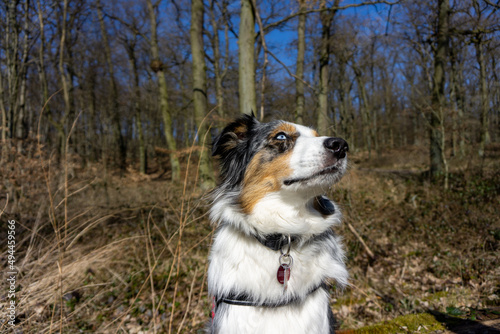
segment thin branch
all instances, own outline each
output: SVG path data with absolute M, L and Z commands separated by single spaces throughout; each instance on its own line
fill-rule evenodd
M 119 22 L 125 26 L 133 33 L 142 37 L 150 44 L 151 42 L 147 35 L 146 35 L 139 30 L 138 28 L 122 19 L 116 16 L 110 14 L 103 11 L 104 15 L 110 18 Z
M 357 4 L 353 4 L 342 6 L 334 6 L 326 8 L 312 9 L 304 11 L 299 11 L 295 13 L 276 22 L 270 24 L 264 27 L 263 31 L 276 27 L 302 14 L 319 13 L 317 12 L 334 11 L 341 10 L 351 8 L 355 8 L 364 6 L 369 5 L 384 4 L 392 6 L 400 3 L 400 0 L 393 2 L 382 0 L 371 2 L 364 2 Z
M 500 10 L 500 1 L 497 1 L 497 4 L 492 3 L 490 0 L 484 0 L 484 2 L 491 6 L 496 7 L 494 8 L 499 8 Z
M 277 58 L 277 56 L 273 54 L 270 50 L 267 50 L 267 53 L 273 57 L 279 64 L 283 66 L 283 67 L 287 72 L 290 76 L 302 82 L 309 88 L 314 91 L 315 91 L 315 88 L 313 87 L 306 81 L 301 78 L 300 78 L 291 72 L 287 65 Z

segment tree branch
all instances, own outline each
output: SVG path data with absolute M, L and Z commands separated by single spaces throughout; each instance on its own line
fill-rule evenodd
M 346 9 L 360 7 L 368 5 L 374 5 L 378 4 L 395 5 L 400 3 L 400 0 L 393 2 L 382 0 L 373 1 L 364 2 L 357 4 L 353 4 L 342 6 L 334 6 L 326 8 L 313 9 L 304 11 L 300 11 L 278 21 L 270 24 L 264 27 L 264 32 L 265 31 L 278 26 L 302 14 L 319 13 L 317 12 L 333 11 Z
M 149 43 L 151 43 L 150 39 L 135 26 L 116 16 L 110 14 L 103 11 L 104 15 L 110 18 L 119 22 L 125 26 L 133 33 L 142 37 Z
M 270 50 L 267 50 L 267 53 L 273 57 L 279 64 L 283 66 L 283 67 L 287 72 L 290 76 L 302 82 L 309 88 L 313 91 L 315 92 L 316 91 L 314 87 L 313 87 L 306 81 L 298 77 L 290 71 L 290 70 L 287 65 L 286 65 L 281 61 L 277 58 L 277 56 L 273 54 Z
M 490 0 L 484 0 L 485 3 L 496 8 L 499 8 L 500 10 L 500 1 L 497 1 L 497 4 L 492 3 Z

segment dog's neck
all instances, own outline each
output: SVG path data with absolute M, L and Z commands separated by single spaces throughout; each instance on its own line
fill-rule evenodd
M 266 235 L 253 235 L 261 244 L 270 249 L 274 251 L 277 251 L 288 245 L 289 243 L 293 243 L 301 239 L 301 236 L 291 235 L 289 240 L 288 235 L 277 233 Z M 311 201 L 311 207 L 315 210 L 319 212 L 323 217 L 329 216 L 335 213 L 335 208 L 330 200 L 323 196 L 315 196 Z
M 264 236 L 256 235 L 254 236 L 261 244 L 270 249 L 274 251 L 277 251 L 288 245 L 289 240 L 287 235 L 277 233 L 277 234 L 266 235 Z M 291 236 L 290 238 L 290 242 L 293 243 L 299 238 L 295 236 Z

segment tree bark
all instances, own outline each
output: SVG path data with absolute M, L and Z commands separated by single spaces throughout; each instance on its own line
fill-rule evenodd
M 64 116 L 62 117 L 63 121 L 61 121 L 62 131 L 60 139 L 60 157 L 64 155 L 66 142 L 66 131 L 64 131 L 64 120 L 67 120 L 72 112 L 71 108 L 70 91 L 68 80 L 66 72 L 65 67 L 64 53 L 67 33 L 67 22 L 68 4 L 68 0 L 64 0 L 63 5 L 63 14 L 61 20 L 61 33 L 59 49 L 59 57 L 58 66 L 62 87 L 64 103 Z
M 1 129 L 2 153 L 1 151 L 0 163 L 4 163 L 8 158 L 8 151 L 9 147 L 7 141 L 7 113 L 5 107 L 4 89 L 3 84 L 3 77 L 1 69 L 0 72 L 0 103 L 1 121 L 0 125 Z
M 321 44 L 319 52 L 320 59 L 319 60 L 319 80 L 318 99 L 317 122 L 317 126 L 318 132 L 322 135 L 328 135 L 332 133 L 330 124 L 335 123 L 335 119 L 330 119 L 328 109 L 328 95 L 329 73 L 330 41 L 330 30 L 336 10 L 326 10 L 321 12 L 320 15 L 322 26 Z M 320 5 L 320 9 L 326 9 L 326 0 L 321 0 Z M 340 0 L 335 0 L 333 7 L 338 7 Z
M 9 117 L 7 118 L 8 124 L 8 129 L 9 137 L 14 138 L 17 120 L 16 102 L 18 97 L 19 78 L 20 80 L 19 71 L 18 51 L 19 47 L 19 30 L 16 17 L 19 1 L 15 0 L 11 0 L 7 5 L 7 14 L 6 39 L 6 56 L 7 68 L 8 104 L 8 109 Z
M 126 169 L 126 145 L 124 135 L 123 137 L 120 121 L 120 117 L 118 99 L 118 90 L 114 70 L 109 41 L 102 11 L 102 6 L 100 0 L 96 0 L 97 14 L 100 26 L 102 38 L 103 38 L 104 50 L 111 87 L 111 100 L 112 106 L 111 111 L 112 129 L 114 145 L 118 148 L 118 166 L 122 171 Z
M 299 124 L 304 124 L 304 109 L 305 105 L 304 88 L 304 84 L 303 80 L 304 76 L 305 45 L 305 39 L 306 17 L 305 13 L 304 14 L 299 15 L 299 21 L 297 30 L 298 34 L 297 60 L 296 65 L 296 75 L 295 79 L 296 95 L 295 122 Z M 305 0 L 299 0 L 299 11 L 304 11 L 306 7 L 306 4 Z
M 142 126 L 141 111 L 141 93 L 139 83 L 139 75 L 137 65 L 137 60 L 135 54 L 135 41 L 125 41 L 124 46 L 128 55 L 130 67 L 132 71 L 133 77 L 133 83 L 134 99 L 133 103 L 134 107 L 134 115 L 137 132 L 139 143 L 139 169 L 141 174 L 147 174 L 147 167 L 146 152 L 143 128 Z
M 444 93 L 445 87 L 445 68 L 448 54 L 449 32 L 448 20 L 449 10 L 449 0 L 438 0 L 438 14 L 437 37 L 436 49 L 434 61 L 433 88 L 432 86 L 431 108 L 429 117 L 430 133 L 430 177 L 434 180 L 443 176 L 445 177 L 445 188 L 447 175 L 445 157 L 445 146 L 444 119 L 445 97 Z
M 164 132 L 166 139 L 168 148 L 170 151 L 170 161 L 172 173 L 171 180 L 178 180 L 180 177 L 180 164 L 177 155 L 177 147 L 174 135 L 172 129 L 172 118 L 168 103 L 168 90 L 162 61 L 160 59 L 159 52 L 159 48 L 157 36 L 157 26 L 155 9 L 157 5 L 152 4 L 151 0 L 147 0 L 147 4 L 150 18 L 151 31 L 150 48 L 151 48 L 152 68 L 156 73 L 158 81 L 158 90 L 160 101 L 160 108 L 164 124 Z
M 198 141 L 201 146 L 199 170 L 201 185 L 203 189 L 209 189 L 215 186 L 215 182 L 210 153 L 205 144 L 211 141 L 207 117 L 207 92 L 206 67 L 203 38 L 204 7 L 203 0 L 192 0 L 191 7 L 191 24 L 190 35 L 191 39 L 192 61 L 193 89 L 193 96 L 195 116 L 195 121 L 198 128 Z
M 212 41 L 213 59 L 214 65 L 215 87 L 216 92 L 217 108 L 220 119 L 224 119 L 225 117 L 224 94 L 223 83 L 224 77 L 228 66 L 225 66 L 223 71 L 221 68 L 221 63 L 220 44 L 218 30 L 219 32 L 219 26 L 218 22 L 215 17 L 215 0 L 211 0 L 210 5 L 210 19 L 212 27 L 213 33 Z M 228 42 L 228 25 L 226 21 L 226 9 L 227 4 L 224 0 L 222 4 L 223 10 L 222 16 L 224 17 L 225 25 L 226 47 L 227 49 L 229 45 Z M 228 48 L 225 57 L 227 63 L 229 53 Z
M 26 114 L 26 90 L 28 67 L 29 45 L 29 2 L 30 1 L 26 0 L 24 4 L 23 33 L 22 49 L 21 64 L 19 73 L 20 79 L 20 87 L 18 101 L 18 105 L 16 106 L 17 112 L 16 137 L 19 139 L 23 139 L 28 133 L 28 129 L 24 127 L 26 124 L 25 120 Z M 20 140 L 18 143 L 18 152 L 22 152 L 22 143 Z
M 360 101 L 360 112 L 362 120 L 362 130 L 364 141 L 368 150 L 369 154 L 369 158 L 371 158 L 372 144 L 372 138 L 370 128 L 371 125 L 370 108 L 367 96 L 365 84 L 362 75 L 361 69 L 353 63 L 353 68 L 356 78 L 357 85 L 358 85 Z
M 255 56 L 254 52 L 255 44 L 255 18 L 254 9 L 252 5 L 252 0 L 241 0 L 241 9 L 239 35 L 239 91 L 240 112 L 249 115 L 256 112 L 256 101 L 255 78 Z
M 486 66 L 484 56 L 484 43 L 482 34 L 478 34 L 474 39 L 474 43 L 476 52 L 476 57 L 479 67 L 480 101 L 481 99 L 480 118 L 481 125 L 480 132 L 480 143 L 478 153 L 480 157 L 484 156 L 485 149 L 485 145 L 489 143 L 490 139 L 489 129 L 488 110 L 488 89 L 486 79 Z
M 464 108 L 465 107 L 463 81 L 463 62 L 459 62 L 457 53 L 459 52 L 458 45 L 453 45 L 452 43 L 450 50 L 450 61 L 451 65 L 450 82 L 451 89 L 450 94 L 450 98 L 454 109 L 452 123 L 453 121 L 452 150 L 454 155 L 459 155 L 463 158 L 465 155 L 465 147 L 464 132 L 462 128 Z

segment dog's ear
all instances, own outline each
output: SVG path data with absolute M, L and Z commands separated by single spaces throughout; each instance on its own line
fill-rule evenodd
M 248 138 L 250 133 L 259 122 L 252 113 L 252 115 L 243 115 L 225 127 L 219 136 L 216 137 L 212 145 L 212 156 L 224 156 L 230 151 L 245 143 Z

